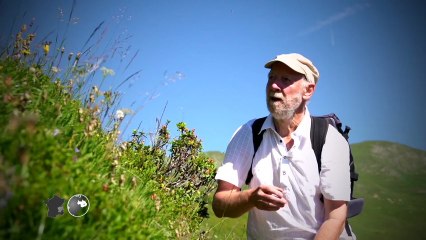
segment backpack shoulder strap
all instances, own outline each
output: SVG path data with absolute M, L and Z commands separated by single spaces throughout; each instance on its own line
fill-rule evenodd
M 322 149 L 325 142 L 326 135 L 328 130 L 328 126 L 329 124 L 326 118 L 321 117 L 317 117 L 311 116 L 311 127 L 310 136 L 311 140 L 312 148 L 314 151 L 317 161 L 318 168 L 318 172 L 322 171 L 321 170 L 321 159 Z
M 266 119 L 266 117 L 264 117 L 255 120 L 252 125 L 252 129 L 253 147 L 254 151 L 251 162 L 250 168 L 247 175 L 246 181 L 245 182 L 247 186 L 250 182 L 253 176 L 252 171 L 253 160 L 260 145 L 262 141 L 263 137 L 263 130 L 260 134 L 260 131 Z
M 337 129 L 348 142 L 350 127 L 346 126 L 344 130 L 342 130 L 342 124 L 339 119 L 335 114 L 330 114 L 322 116 L 315 117 L 311 116 L 311 132 L 310 132 L 312 147 L 315 153 L 318 165 L 318 170 L 320 173 L 321 167 L 321 159 L 322 149 L 325 142 L 326 135 L 328 130 L 328 126 L 331 125 Z M 349 202 L 348 209 L 348 218 L 355 216 L 361 213 L 363 209 L 364 203 L 364 198 L 353 198 L 354 182 L 358 180 L 358 175 L 355 170 L 354 160 L 353 157 L 352 152 L 349 145 L 350 161 L 349 163 L 350 165 L 351 191 L 350 196 L 351 200 Z M 348 235 L 352 237 L 352 233 L 347 220 L 346 220 L 345 227 Z M 321 202 L 323 199 L 321 196 Z

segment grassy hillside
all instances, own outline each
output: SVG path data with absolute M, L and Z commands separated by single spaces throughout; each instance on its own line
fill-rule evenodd
M 90 92 L 79 95 L 74 92 L 80 89 L 71 82 L 55 78 L 54 72 L 44 72 L 43 66 L 36 64 L 30 66 L 19 59 L 0 59 L 0 141 L 0 239 L 183 239 L 199 239 L 205 235 L 198 229 L 207 212 L 206 203 L 207 195 L 214 186 L 215 163 L 201 152 L 201 142 L 192 130 L 188 129 L 183 122 L 178 124 L 179 136 L 171 139 L 166 123 L 160 123 L 153 141 L 147 143 L 146 134 L 135 130 L 130 140 L 118 142 L 119 128 L 126 114 L 119 110 L 114 114 L 106 114 L 108 109 L 114 106 L 111 100 L 112 91 L 101 91 L 95 86 L 86 86 Z M 76 218 L 68 213 L 66 204 L 69 198 L 76 194 L 85 194 L 90 200 L 90 211 L 82 217 Z M 47 217 L 48 209 L 45 202 L 56 195 L 64 199 L 63 214 L 52 218 Z M 79 65 L 69 69 L 71 75 Z M 110 126 L 104 121 L 111 121 Z
M 426 196 L 426 152 L 395 143 L 372 141 L 352 145 L 353 154 L 356 160 L 357 171 L 360 175 L 354 191 L 356 197 L 364 197 L 366 202 L 364 210 L 362 214 L 350 220 L 352 226 L 359 239 L 426 239 L 426 234 L 423 230 L 426 213 L 426 207 L 424 203 Z M 213 235 L 220 239 L 227 237 L 231 239 L 245 239 L 245 227 L 247 215 L 238 219 L 219 219 L 213 216 L 208 222 L 212 228 Z M 217 159 L 223 159 L 223 155 L 215 153 Z
M 358 144 L 354 144 L 352 148 L 357 161 L 357 168 L 360 175 L 360 179 L 356 186 L 355 193 L 356 196 L 362 196 L 366 199 L 366 203 L 364 211 L 361 215 L 351 220 L 353 226 L 360 239 L 426 239 L 426 234 L 423 230 L 424 226 L 423 222 L 426 217 L 426 207 L 423 202 L 426 196 L 426 152 L 415 149 L 399 144 L 387 142 L 365 142 Z

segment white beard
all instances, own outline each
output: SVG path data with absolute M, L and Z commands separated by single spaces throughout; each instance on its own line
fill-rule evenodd
M 274 93 L 267 97 L 267 104 L 269 112 L 270 112 L 275 119 L 280 120 L 288 120 L 292 119 L 297 109 L 301 106 L 302 100 L 302 96 L 303 94 L 301 93 L 291 98 L 285 97 L 280 93 Z M 280 101 L 271 101 L 270 96 L 273 96 L 282 100 Z

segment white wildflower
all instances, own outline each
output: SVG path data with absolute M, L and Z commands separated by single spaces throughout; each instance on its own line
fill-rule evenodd
M 122 151 L 126 151 L 127 149 L 127 142 L 122 142 L 124 143 L 120 144 L 120 147 Z
M 116 74 L 115 73 L 113 69 L 109 69 L 103 66 L 102 68 L 101 66 L 101 70 L 104 78 L 108 76 L 112 76 Z
M 95 94 L 99 94 L 99 90 L 97 86 L 93 86 L 92 89 Z
M 56 136 L 60 134 L 61 133 L 59 129 L 55 128 L 57 129 L 54 129 L 53 134 L 53 136 Z
M 51 70 L 53 73 L 57 73 L 61 71 L 58 67 L 54 66 L 51 68 Z
M 117 110 L 115 116 L 116 119 L 120 120 L 124 119 L 125 113 L 121 110 Z
M 37 70 L 33 67 L 30 67 L 29 70 L 31 73 L 35 73 L 36 71 Z
M 134 113 L 133 110 L 126 108 L 122 108 L 124 109 L 121 109 L 125 115 L 130 115 Z

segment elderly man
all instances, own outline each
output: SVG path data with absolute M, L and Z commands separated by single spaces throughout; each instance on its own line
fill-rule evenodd
M 344 230 L 347 213 L 347 203 L 350 199 L 349 147 L 343 136 L 333 127 L 329 126 L 322 152 L 321 172 L 319 172 L 310 137 L 311 120 L 307 105 L 315 90 L 319 76 L 319 72 L 310 60 L 299 54 L 292 53 L 279 55 L 274 59 L 266 63 L 265 67 L 270 69 L 266 86 L 266 102 L 270 114 L 264 122 L 259 133 L 263 135 L 263 139 L 255 154 L 253 146 L 252 120 L 241 126 L 235 133 L 228 146 L 223 164 L 218 170 L 216 177 L 219 184 L 213 200 L 213 209 L 217 217 L 238 217 L 248 211 L 247 239 L 351 239 Z M 241 190 L 250 170 L 252 177 L 247 190 Z

